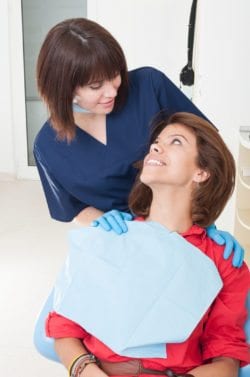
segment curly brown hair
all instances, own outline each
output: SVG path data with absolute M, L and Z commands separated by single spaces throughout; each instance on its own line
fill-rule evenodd
M 211 225 L 218 217 L 224 208 L 234 189 L 235 183 L 235 164 L 234 159 L 231 153 L 215 127 L 206 120 L 191 113 L 180 112 L 167 116 L 162 114 L 154 122 L 150 143 L 151 145 L 164 128 L 171 124 L 180 124 L 192 129 L 196 137 L 197 151 L 198 154 L 196 163 L 198 167 L 209 172 L 209 178 L 205 181 L 199 184 L 193 192 L 192 199 L 192 219 L 193 223 L 203 227 Z M 143 165 L 143 161 L 139 161 L 136 165 L 139 170 L 136 180 L 129 197 L 129 208 L 136 216 L 148 217 L 152 199 L 152 192 L 150 188 L 140 181 L 140 177 Z

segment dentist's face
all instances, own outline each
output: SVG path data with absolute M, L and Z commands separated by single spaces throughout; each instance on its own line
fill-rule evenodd
M 113 110 L 115 102 L 115 97 L 117 96 L 118 90 L 121 84 L 121 78 L 120 74 L 110 80 L 106 80 L 94 82 L 89 84 L 82 87 L 78 87 L 75 92 L 74 100 L 79 106 L 87 110 L 92 113 L 99 114 L 108 114 Z

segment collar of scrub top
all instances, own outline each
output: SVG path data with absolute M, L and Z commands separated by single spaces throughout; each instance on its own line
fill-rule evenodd
M 88 110 L 79 106 L 77 103 L 73 102 L 72 105 L 73 112 L 80 113 L 90 113 L 92 112 Z
M 70 251 L 65 263 L 56 281 L 54 299 L 53 310 L 79 324 L 88 332 L 92 334 L 119 355 L 139 358 L 158 357 L 163 358 L 167 357 L 167 343 L 180 343 L 185 341 L 191 334 L 215 298 L 223 285 L 216 267 L 212 260 L 178 234 L 170 231 L 156 222 L 128 222 L 128 232 L 118 236 L 114 233 L 104 231 L 98 228 L 84 228 L 72 230 L 69 235 Z

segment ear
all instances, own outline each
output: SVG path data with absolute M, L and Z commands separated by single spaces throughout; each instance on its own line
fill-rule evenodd
M 73 98 L 73 103 L 77 104 L 80 97 L 76 94 L 75 94 Z
M 206 170 L 201 169 L 197 169 L 197 170 L 194 175 L 193 180 L 196 183 L 200 183 L 204 182 L 209 179 L 210 175 L 210 173 Z

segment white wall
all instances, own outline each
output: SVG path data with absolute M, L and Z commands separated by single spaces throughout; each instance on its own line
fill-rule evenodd
M 210 118 L 217 126 L 225 141 L 234 155 L 237 162 L 239 145 L 238 140 L 238 131 L 240 126 L 250 124 L 249 102 L 250 80 L 249 65 L 250 59 L 249 40 L 250 27 L 249 23 L 250 5 L 249 0 L 240 0 L 236 2 L 233 0 L 220 0 L 219 2 L 215 0 L 199 0 L 198 15 L 196 49 L 196 73 L 197 77 L 195 89 L 194 101 Z M 234 220 L 235 194 L 232 198 L 217 222 L 218 226 L 233 232 Z
M 240 0 L 236 2 L 232 0 L 211 1 L 200 0 L 200 5 L 198 11 L 196 63 L 196 71 L 197 77 L 195 95 L 194 99 L 198 106 L 202 107 L 219 129 L 232 151 L 237 155 L 237 145 L 236 141 L 238 134 L 238 129 L 241 124 L 250 121 L 248 106 L 248 102 L 250 86 L 250 75 L 249 71 L 250 51 L 247 47 L 249 43 L 248 39 L 250 30 L 248 16 L 250 12 L 250 4 L 248 0 Z
M 88 8 L 89 17 L 100 23 L 110 31 L 120 43 L 125 53 L 127 60 L 129 69 L 150 65 L 162 70 L 168 74 L 175 83 L 179 85 L 179 74 L 187 60 L 187 35 L 190 7 L 193 0 L 138 0 L 134 1 L 112 0 L 96 0 L 91 3 L 96 5 Z
M 10 176 L 14 175 L 15 172 L 13 134 L 11 111 L 11 93 L 10 89 L 11 85 L 10 79 L 11 75 L 10 76 L 9 32 L 9 25 L 8 0 L 0 0 L 0 44 L 1 48 L 0 71 L 0 81 L 1 85 L 0 96 L 0 117 L 1 115 L 0 130 L 1 137 L 0 140 L 0 178 L 4 174 Z

